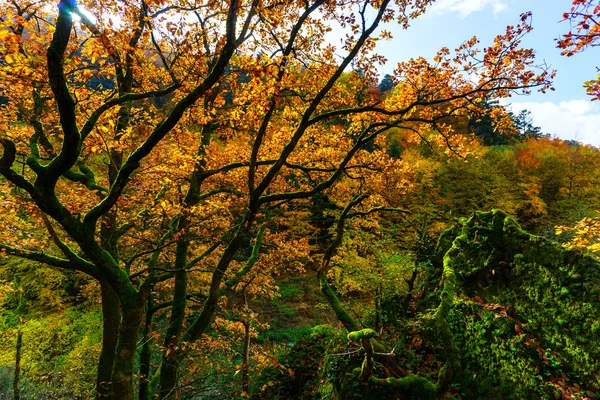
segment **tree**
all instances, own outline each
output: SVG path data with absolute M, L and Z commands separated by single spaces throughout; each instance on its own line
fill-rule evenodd
M 392 90 L 394 86 L 394 82 L 392 76 L 388 74 L 386 74 L 379 83 L 377 87 L 380 91 L 383 94 L 388 92 Z
M 531 116 L 531 112 L 527 110 L 521 110 L 518 114 L 513 116 L 514 123 L 516 128 L 518 132 L 518 140 L 523 141 L 533 138 L 539 138 L 543 136 L 541 132 L 541 127 L 533 125 L 533 120 Z
M 530 29 L 527 14 L 484 50 L 476 50 L 477 38 L 467 40 L 452 56 L 446 47 L 436 55 L 434 65 L 420 57 L 398 64 L 393 76 L 398 85 L 385 99 L 357 90 L 376 85 L 376 65 L 385 60 L 374 52 L 377 38 L 372 36 L 380 24 L 396 22 L 406 28 L 410 20 L 423 12 L 430 1 L 343 1 L 283 2 L 270 0 L 197 2 L 159 0 L 108 4 L 89 0 L 84 3 L 89 13 L 73 0 L 60 0 L 57 9 L 49 9 L 44 2 L 22 1 L 7 5 L 0 23 L 2 96 L 7 97 L 0 118 L 2 212 L 1 248 L 5 254 L 82 272 L 94 278 L 101 287 L 104 319 L 102 352 L 99 361 L 97 391 L 101 398 L 133 399 L 134 362 L 140 333 L 147 336 L 156 310 L 170 309 L 161 366 L 150 379 L 148 349 L 141 349 L 140 397 L 149 398 L 156 389 L 161 399 L 171 396 L 180 374 L 185 342 L 195 342 L 208 330 L 228 287 L 235 289 L 252 270 L 260 253 L 260 227 L 278 218 L 284 221 L 291 204 L 306 202 L 323 192 L 341 205 L 358 195 L 368 207 L 386 199 L 375 194 L 386 186 L 368 185 L 370 175 L 378 175 L 392 161 L 377 147 L 392 127 L 417 133 L 432 132 L 426 139 L 460 153 L 465 143 L 448 122 L 477 112 L 481 98 L 500 98 L 537 88 L 543 91 L 550 87 L 551 70 L 532 71 L 534 51 L 519 48 L 520 40 Z M 349 31 L 342 48 L 336 50 L 322 41 L 329 24 L 336 23 Z M 358 71 L 343 84 L 338 82 L 352 62 Z M 114 87 L 88 84 L 93 77 L 114 83 Z M 190 298 L 201 300 L 200 309 L 189 305 Z M 256 251 L 248 244 L 254 236 Z
M 600 218 L 585 217 L 573 227 L 558 226 L 556 229 L 556 234 L 560 235 L 566 232 L 571 233 L 569 240 L 565 244 L 566 247 L 580 249 L 598 258 L 600 254 Z
M 563 21 L 569 21 L 571 27 L 570 31 L 557 40 L 558 48 L 563 49 L 562 55 L 571 56 L 590 47 L 597 47 L 600 43 L 600 2 L 596 0 L 573 0 L 571 9 L 563 14 Z M 585 82 L 585 86 L 589 95 L 593 96 L 593 100 L 600 100 L 600 75 L 598 79 Z
M 468 122 L 467 129 L 480 139 L 484 145 L 488 146 L 508 144 L 511 140 L 511 136 L 509 133 L 500 131 L 497 126 L 498 118 L 495 118 L 493 113 L 502 112 L 503 108 L 497 101 L 490 102 L 488 99 L 484 99 L 480 105 L 482 112 L 478 114 L 473 115 Z

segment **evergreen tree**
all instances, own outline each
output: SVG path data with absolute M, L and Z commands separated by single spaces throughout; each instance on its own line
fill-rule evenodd
M 384 77 L 377 86 L 380 91 L 381 94 L 383 94 L 390 91 L 394 88 L 394 82 L 391 75 L 387 74 Z

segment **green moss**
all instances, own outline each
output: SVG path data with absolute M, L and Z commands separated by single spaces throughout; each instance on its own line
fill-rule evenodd
M 460 361 L 456 349 L 448 321 L 448 316 L 453 306 L 456 292 L 456 277 L 455 264 L 460 260 L 462 255 L 461 250 L 467 236 L 464 227 L 461 234 L 454 239 L 451 247 L 447 251 L 443 257 L 442 288 L 440 292 L 440 300 L 439 305 L 433 317 L 436 332 L 439 342 L 443 349 L 445 365 L 440 371 L 438 375 L 437 391 L 441 393 L 446 392 L 449 386 L 460 369 Z
M 363 339 L 363 338 L 367 338 L 369 339 L 374 337 L 377 336 L 377 332 L 372 329 L 366 328 L 368 329 L 364 329 L 357 331 L 350 332 L 347 336 L 348 340 L 353 341 L 359 341 Z
M 102 316 L 100 312 L 86 312 L 71 310 L 60 314 L 52 314 L 43 317 L 27 320 L 18 327 L 23 334 L 23 341 L 21 365 L 23 394 L 24 398 L 59 398 L 74 397 L 79 398 L 92 397 L 95 389 L 96 364 L 100 353 L 102 325 Z M 16 339 L 16 328 L 10 328 L 0 334 L 0 348 L 9 350 L 0 353 L 0 369 L 12 367 L 14 363 L 14 343 Z
M 600 325 L 600 305 L 597 300 L 600 293 L 600 263 L 594 259 L 523 231 L 515 220 L 501 211 L 494 210 L 486 213 L 478 213 L 443 232 L 438 243 L 437 269 L 430 281 L 441 278 L 444 283 L 441 289 L 434 291 L 441 300 L 434 317 L 435 323 L 443 344 L 447 337 L 452 338 L 462 358 L 464 374 L 457 380 L 467 397 L 486 395 L 490 398 L 500 398 L 520 393 L 518 398 L 538 398 L 548 391 L 547 379 L 551 374 L 568 373 L 585 388 L 599 390 L 600 384 L 593 371 L 600 371 L 600 349 L 597 342 Z M 536 348 L 550 349 L 561 362 L 561 371 L 552 370 Z M 496 304 L 508 307 L 508 315 L 499 315 L 497 311 L 485 310 L 467 299 L 479 297 L 484 304 Z M 528 343 L 534 337 L 514 330 L 516 323 L 534 334 L 539 346 Z M 458 303 L 445 283 L 453 279 L 456 283 L 456 293 L 461 297 Z M 438 318 L 442 313 L 446 314 L 450 332 L 444 330 L 444 319 Z M 451 308 L 444 308 L 451 298 L 455 300 Z M 430 305 L 434 296 L 428 299 Z
M 292 300 L 297 299 L 303 295 L 304 295 L 304 288 L 296 284 L 291 283 L 287 282 L 278 283 L 279 287 L 279 294 L 281 300 Z
M 402 390 L 406 394 L 403 398 L 412 398 L 426 400 L 436 398 L 437 386 L 425 378 L 418 375 L 411 374 L 401 378 L 395 378 L 391 377 L 384 379 L 378 379 L 374 377 L 370 377 L 370 383 L 375 384 L 373 385 L 387 386 Z

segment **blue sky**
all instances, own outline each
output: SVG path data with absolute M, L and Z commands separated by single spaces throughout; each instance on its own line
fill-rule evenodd
M 377 45 L 378 52 L 386 56 L 389 61 L 383 73 L 391 71 L 398 62 L 419 56 L 430 58 L 443 46 L 453 49 L 474 35 L 480 38 L 482 47 L 489 45 L 495 36 L 504 32 L 507 25 L 517 25 L 521 13 L 528 11 L 533 13 L 532 25 L 534 29 L 523 41 L 523 46 L 536 50 L 536 60 L 544 62 L 558 71 L 554 83 L 555 91 L 544 94 L 535 92 L 528 96 L 517 96 L 509 100 L 515 112 L 525 108 L 532 112 L 534 123 L 546 133 L 566 139 L 574 139 L 600 147 L 600 102 L 591 102 L 582 85 L 584 81 L 597 77 L 596 66 L 600 66 L 600 48 L 591 48 L 572 57 L 561 56 L 554 39 L 569 30 L 569 22 L 560 22 L 563 12 L 570 10 L 571 0 L 437 0 L 424 15 L 413 21 L 409 30 L 405 31 L 398 28 L 393 30 L 394 40 Z

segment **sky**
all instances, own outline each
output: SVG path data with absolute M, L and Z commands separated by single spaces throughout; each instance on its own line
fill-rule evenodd
M 532 23 L 534 30 L 524 38 L 522 46 L 535 49 L 537 63 L 545 63 L 558 72 L 554 82 L 555 91 L 544 94 L 535 92 L 527 96 L 517 96 L 509 99 L 511 109 L 516 113 L 523 109 L 529 110 L 533 118 L 533 124 L 541 127 L 543 132 L 563 139 L 574 140 L 600 147 L 600 102 L 591 102 L 583 87 L 583 82 L 598 77 L 596 66 L 600 66 L 600 48 L 590 48 L 571 57 L 563 57 L 554 40 L 569 30 L 569 22 L 560 22 L 562 15 L 571 8 L 571 0 L 437 0 L 424 14 L 412 22 L 408 30 L 386 26 L 394 35 L 393 41 L 381 42 L 377 47 L 378 52 L 388 57 L 387 72 L 391 72 L 397 63 L 413 57 L 423 56 L 431 59 L 442 46 L 453 49 L 474 35 L 480 38 L 482 47 L 490 45 L 496 35 L 504 33 L 507 25 L 517 25 L 521 13 L 531 11 L 533 15 Z

